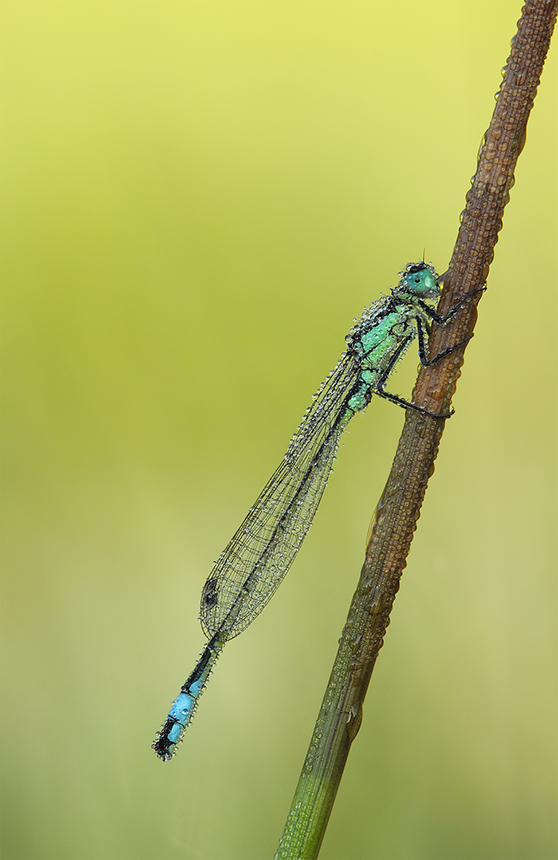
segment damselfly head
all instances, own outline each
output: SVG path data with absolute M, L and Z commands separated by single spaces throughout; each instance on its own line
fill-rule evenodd
M 404 271 L 400 273 L 401 277 L 398 285 L 393 292 L 396 295 L 403 298 L 437 299 L 440 294 L 439 278 L 433 266 L 422 261 L 418 263 L 409 263 Z

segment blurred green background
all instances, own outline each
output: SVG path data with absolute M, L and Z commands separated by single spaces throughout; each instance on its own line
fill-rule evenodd
M 264 614 L 225 651 L 177 758 L 166 766 L 156 759 L 149 744 L 204 644 L 197 618 L 200 591 L 212 564 L 274 469 L 316 388 L 340 355 L 354 316 L 396 282 L 398 270 L 425 254 L 442 272 L 448 264 L 464 200 L 520 11 L 520 0 L 365 2 L 133 0 L 6 0 L 2 3 L 4 139 L 3 178 L 3 597 L 2 857 L 8 860 L 258 860 L 274 855 L 359 571 L 370 517 L 386 479 L 404 414 L 377 399 L 349 430 L 314 526 L 289 576 Z M 556 407 L 557 67 L 555 50 L 547 62 L 479 317 L 404 578 L 321 854 L 323 860 L 546 860 L 556 857 Z M 390 385 L 408 395 L 418 366 L 414 350 Z

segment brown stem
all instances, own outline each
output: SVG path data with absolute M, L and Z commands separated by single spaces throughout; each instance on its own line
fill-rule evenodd
M 295 860 L 317 857 L 352 741 L 356 735 L 362 719 L 362 705 L 378 653 L 381 648 L 430 475 L 432 474 L 444 423 L 409 409 L 388 482 L 376 509 L 364 563 L 305 762 L 276 858 Z M 443 316 L 467 294 L 474 295 L 446 326 L 436 326 L 429 341 L 432 356 L 473 334 L 480 289 L 486 280 L 514 178 L 515 165 L 525 142 L 526 128 L 555 23 L 558 0 L 528 0 L 524 5 L 491 122 L 480 149 L 476 173 L 470 189 L 448 271 L 444 277 L 444 289 L 439 311 Z M 434 413 L 447 412 L 460 375 L 464 347 L 419 372 L 412 401 Z

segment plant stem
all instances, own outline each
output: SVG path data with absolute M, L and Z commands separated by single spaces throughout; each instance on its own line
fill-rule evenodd
M 353 598 L 337 654 L 275 860 L 310 860 L 318 855 L 349 751 L 362 721 L 362 706 L 378 653 L 382 645 L 430 475 L 431 476 L 445 422 L 408 410 L 389 479 L 376 509 L 361 576 Z M 515 165 L 525 142 L 526 127 L 547 53 L 557 13 L 557 0 L 527 0 L 524 6 L 492 118 L 481 147 L 476 173 L 469 192 L 448 272 L 444 277 L 444 289 L 438 313 L 444 315 L 466 295 L 480 289 L 486 280 L 514 178 Z M 463 350 L 459 350 L 419 373 L 412 400 L 432 412 L 447 412 L 455 390 L 463 359 Z M 480 291 L 455 316 L 447 326 L 436 326 L 430 340 L 431 356 L 472 335 Z

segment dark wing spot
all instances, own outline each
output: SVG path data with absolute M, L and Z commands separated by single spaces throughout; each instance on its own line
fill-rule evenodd
M 215 606 L 218 602 L 217 583 L 217 578 L 211 578 L 206 581 L 202 594 L 202 602 L 206 607 L 211 608 Z

